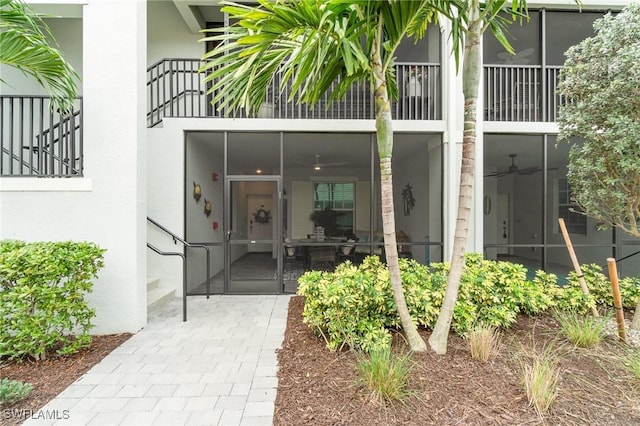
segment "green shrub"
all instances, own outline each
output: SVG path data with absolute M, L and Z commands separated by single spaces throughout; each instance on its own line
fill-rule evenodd
M 593 264 L 581 265 L 582 271 L 586 285 L 589 290 L 589 296 L 584 295 L 577 274 L 573 271 L 569 273 L 567 286 L 563 288 L 559 295 L 557 306 L 560 309 L 581 313 L 586 313 L 594 306 L 613 307 L 613 299 L 610 278 L 604 274 L 602 269 L 599 265 Z M 627 277 L 619 280 L 619 284 L 623 307 L 631 309 L 635 308 L 640 297 L 640 277 Z
M 619 284 L 623 307 L 630 309 L 634 309 L 637 305 L 640 298 L 640 276 L 635 277 L 626 277 L 620 280 L 619 279 Z
M 358 267 L 348 263 L 340 264 L 334 272 L 308 271 L 299 280 L 298 294 L 305 296 L 304 321 L 326 339 L 328 349 L 335 350 L 345 345 L 361 349 L 368 352 L 386 347 L 390 344 L 391 336 L 388 330 L 400 326 L 399 320 L 391 289 L 388 270 L 377 256 L 369 256 Z M 541 284 L 526 281 L 526 270 L 521 265 L 483 260 L 479 255 L 469 254 L 462 279 L 458 300 L 455 308 L 452 326 L 455 332 L 464 335 L 477 323 L 495 327 L 507 327 L 514 323 L 518 312 L 535 313 L 543 311 L 552 305 L 553 299 Z M 429 266 L 422 265 L 413 260 L 400 259 L 400 269 L 407 306 L 414 322 L 427 328 L 434 328 L 446 288 L 449 265 L 445 263 L 436 263 Z
M 2 311 L 0 318 L 0 356 L 15 358 L 30 356 L 36 359 L 45 358 L 48 351 L 55 350 L 60 354 L 74 353 L 91 342 L 89 333 L 95 313 L 83 296 L 92 291 L 92 280 L 103 265 L 103 250 L 92 243 L 82 242 L 44 242 L 26 243 L 18 241 L 1 241 L 0 246 L 0 304 Z
M 335 350 L 344 345 L 362 349 L 368 352 L 390 346 L 391 337 L 386 328 L 397 326 L 399 322 L 391 293 L 388 269 L 382 264 L 376 255 L 365 258 L 361 266 L 357 267 L 348 262 L 339 265 L 333 273 L 321 271 L 308 271 L 299 280 L 298 294 L 306 296 L 303 316 L 306 323 L 325 337 L 329 349 Z
M 585 314 L 598 301 L 605 301 L 610 293 L 608 280 L 592 265 L 585 265 L 585 278 L 593 290 L 591 295 L 585 296 L 575 278 L 571 277 L 567 286 L 558 287 L 556 275 L 538 271 L 532 281 L 527 279 L 527 270 L 523 265 L 506 262 L 485 260 L 478 254 L 467 254 L 451 328 L 458 334 L 464 336 L 478 324 L 499 328 L 507 328 L 515 322 L 518 314 L 537 314 L 552 308 Z M 306 297 L 303 316 L 306 323 L 324 337 L 330 350 L 336 350 L 346 345 L 368 351 L 387 347 L 392 340 L 388 329 L 398 328 L 400 324 L 391 289 L 388 269 L 377 256 L 369 256 L 358 267 L 348 262 L 338 266 L 334 272 L 309 271 L 300 277 L 298 293 Z M 444 297 L 449 270 L 449 263 L 435 263 L 428 266 L 422 265 L 413 260 L 399 259 L 401 277 L 407 306 L 415 323 L 430 329 L 434 327 Z M 634 301 L 640 291 L 631 278 L 621 288 L 624 300 Z
M 0 381 L 0 406 L 7 405 L 23 400 L 29 395 L 33 388 L 31 384 L 7 379 L 9 378 L 5 378 Z
M 508 262 L 485 260 L 478 254 L 467 254 L 465 268 L 462 275 L 458 299 L 454 312 L 452 327 L 457 334 L 464 335 L 478 323 L 488 326 L 507 328 L 515 322 L 518 313 L 535 314 L 546 310 L 553 305 L 553 298 L 544 285 L 527 280 L 527 271 L 525 267 L 519 264 Z

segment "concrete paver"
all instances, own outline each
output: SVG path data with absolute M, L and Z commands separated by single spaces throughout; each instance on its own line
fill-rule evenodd
M 213 296 L 209 299 L 190 297 L 188 301 L 188 322 L 182 323 L 182 299 L 173 299 L 150 320 L 146 327 L 114 351 L 42 409 L 38 418 L 32 417 L 26 420 L 25 425 L 250 425 L 264 426 L 272 424 L 277 385 L 277 363 L 276 350 L 282 344 L 290 295 L 271 296 Z

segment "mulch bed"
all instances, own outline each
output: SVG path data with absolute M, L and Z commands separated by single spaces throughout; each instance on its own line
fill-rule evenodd
M 450 336 L 447 355 L 439 356 L 431 352 L 413 354 L 414 365 L 410 379 L 411 396 L 398 403 L 379 402 L 365 386 L 359 383 L 355 353 L 348 350 L 330 352 L 318 336 L 302 322 L 303 298 L 297 295 L 291 299 L 284 343 L 278 353 L 279 365 L 279 381 L 275 410 L 274 424 L 279 425 L 520 425 L 640 425 L 640 381 L 621 368 L 615 354 L 621 354 L 627 349 L 616 341 L 607 339 L 595 348 L 578 350 L 558 336 L 558 325 L 550 316 L 520 317 L 516 325 L 503 332 L 499 355 L 485 363 L 472 359 L 464 340 L 457 336 Z M 550 412 L 541 418 L 528 402 L 522 383 L 522 361 L 551 345 L 559 355 L 561 374 L 558 396 Z M 395 336 L 394 348 L 401 351 L 408 350 L 400 336 Z M 422 336 L 427 340 L 430 332 L 421 330 Z
M 447 356 L 438 356 L 432 353 L 413 354 L 414 365 L 410 379 L 411 396 L 400 402 L 379 402 L 365 386 L 359 383 L 355 353 L 348 350 L 333 352 L 327 350 L 322 339 L 318 337 L 302 321 L 303 297 L 297 296 L 291 299 L 285 339 L 278 355 L 280 366 L 274 421 L 275 425 L 348 425 L 352 426 L 413 425 L 640 425 L 640 381 L 621 368 L 617 357 L 627 349 L 609 338 L 594 349 L 576 349 L 558 337 L 558 326 L 550 316 L 520 317 L 516 325 L 503 333 L 501 349 L 498 355 L 487 363 L 472 360 L 464 341 L 457 336 L 450 336 Z M 1 409 L 38 410 L 113 350 L 129 338 L 130 334 L 94 336 L 91 348 L 69 357 L 52 357 L 43 361 L 3 362 L 0 366 L 0 376 L 31 383 L 35 388 L 27 399 Z M 529 404 L 522 386 L 522 360 L 550 345 L 560 354 L 561 377 L 558 397 L 551 411 L 541 418 Z M 15 425 L 25 419 L 2 416 L 0 424 Z M 408 350 L 398 334 L 394 340 L 394 349 L 402 351 Z M 430 332 L 421 330 L 422 336 L 427 340 Z
M 41 408 L 60 393 L 113 350 L 130 338 L 130 333 L 110 335 L 93 336 L 90 347 L 73 355 L 64 357 L 54 355 L 42 361 L 25 360 L 20 362 L 0 360 L 0 378 L 7 378 L 33 384 L 33 390 L 25 400 L 17 402 L 11 405 L 1 407 L 4 413 L 0 419 L 0 425 L 14 425 L 20 423 L 26 419 L 4 414 L 16 410 L 23 410 L 26 414 L 30 410 L 35 411 Z

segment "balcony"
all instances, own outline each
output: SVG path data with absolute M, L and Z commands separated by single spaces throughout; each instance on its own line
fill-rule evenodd
M 220 111 L 210 104 L 207 88 L 202 82 L 202 75 L 197 72 L 202 62 L 196 59 L 163 59 L 147 69 L 147 98 L 148 106 L 147 123 L 149 127 L 155 126 L 165 118 L 225 117 L 229 113 L 224 110 Z M 317 104 L 313 106 L 298 103 L 297 95 L 291 99 L 290 85 L 280 92 L 280 78 L 276 76 L 261 109 L 253 118 L 302 119 L 328 119 L 347 120 L 374 119 L 373 96 L 369 86 L 364 84 L 356 84 L 349 91 L 344 99 L 330 103 L 328 94 Z M 398 77 L 399 101 L 392 101 L 392 117 L 398 120 L 442 120 L 442 105 L 440 65 L 432 63 L 398 63 L 395 68 Z M 240 114 L 241 119 L 247 115 Z
M 83 176 L 82 98 L 78 98 L 70 113 L 64 114 L 52 109 L 50 96 L 0 96 L 0 176 L 72 177 Z M 484 120 L 491 121 L 532 122 L 555 122 L 562 99 L 556 92 L 560 67 L 489 65 L 484 67 Z M 202 77 L 198 72 L 201 62 L 196 59 L 164 59 L 147 69 L 148 127 L 154 127 L 166 117 L 224 117 L 226 112 L 215 109 L 210 103 Z M 262 108 L 253 118 L 303 119 L 374 120 L 372 94 L 366 85 L 354 85 L 343 100 L 328 104 L 329 94 L 314 107 L 297 103 L 297 98 L 290 99 L 289 86 L 279 93 L 280 80 L 276 78 Z M 398 63 L 396 67 L 399 91 L 399 101 L 392 101 L 392 117 L 397 120 L 442 120 L 442 85 L 440 64 Z
M 50 97 L 44 96 L 0 96 L 0 177 L 73 177 L 82 176 L 83 170 L 82 98 L 78 98 L 70 112 L 64 114 L 54 109 Z
M 484 121 L 539 122 L 555 122 L 562 99 L 556 92 L 561 66 L 543 66 L 486 65 L 484 69 Z

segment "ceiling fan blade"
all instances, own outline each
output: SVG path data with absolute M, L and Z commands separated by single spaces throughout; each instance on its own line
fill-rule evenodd
M 505 176 L 509 174 L 511 172 L 505 171 L 497 171 L 499 172 L 495 172 L 484 175 L 484 177 L 493 177 L 497 178 Z
M 327 163 L 313 164 L 314 166 L 323 167 L 334 167 L 346 165 L 349 163 L 347 162 L 333 162 L 331 163 Z
M 523 175 L 530 175 L 541 171 L 543 170 L 539 167 L 529 167 L 527 168 L 519 169 L 518 172 L 518 174 Z

